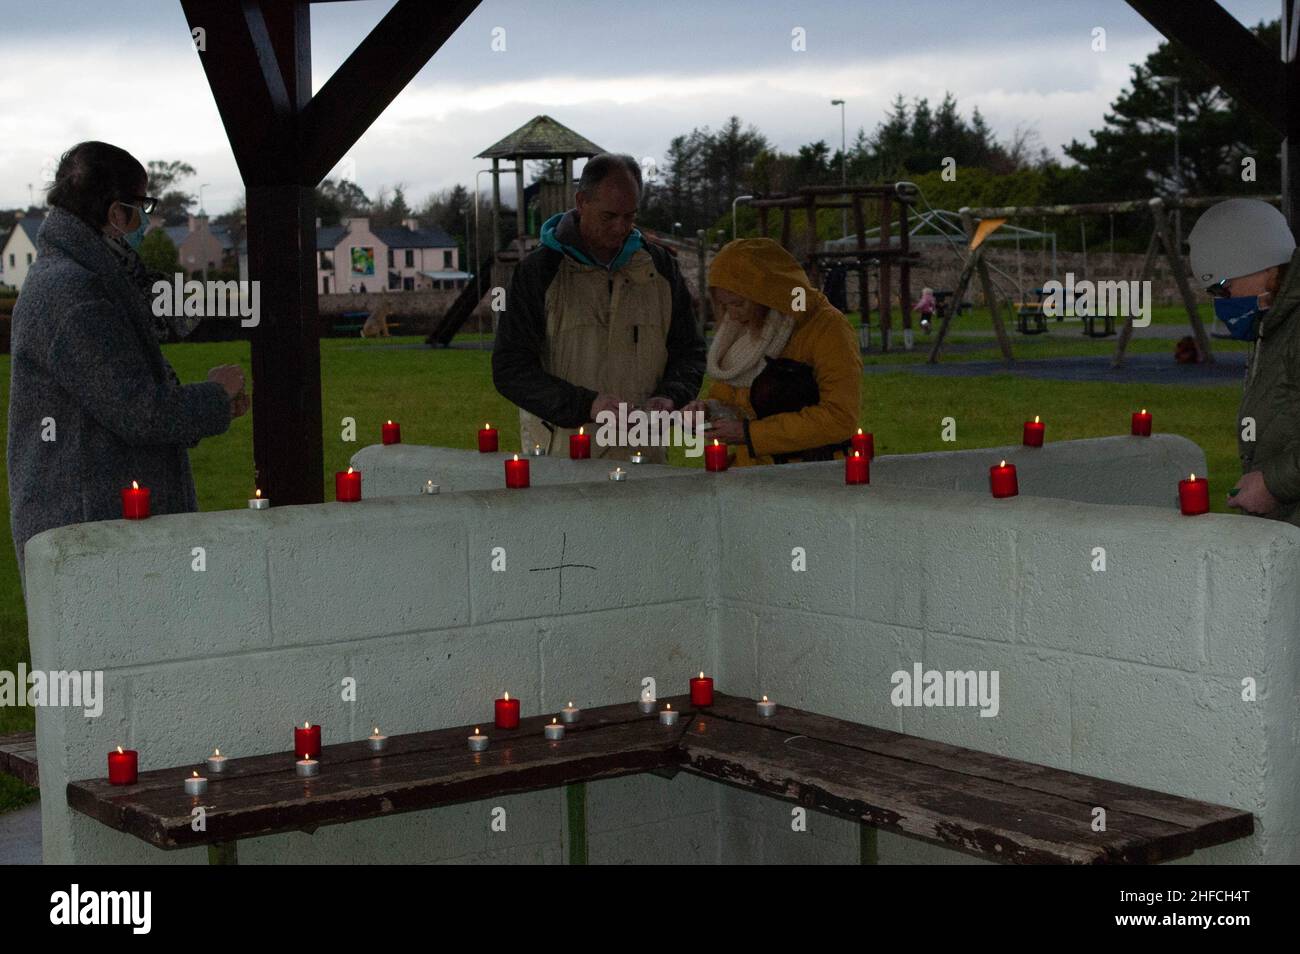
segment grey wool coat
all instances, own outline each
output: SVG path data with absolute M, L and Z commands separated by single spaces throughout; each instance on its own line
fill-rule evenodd
M 151 490 L 151 513 L 161 514 L 197 511 L 197 502 L 187 450 L 204 437 L 228 430 L 231 405 L 222 385 L 214 381 L 180 386 L 160 348 L 149 301 L 95 229 L 70 213 L 56 207 L 49 212 L 37 236 L 38 257 L 29 272 L 12 314 L 12 372 L 8 417 L 7 456 L 11 529 L 25 588 L 24 548 L 29 538 L 45 530 L 75 523 L 121 518 L 121 490 L 135 480 Z

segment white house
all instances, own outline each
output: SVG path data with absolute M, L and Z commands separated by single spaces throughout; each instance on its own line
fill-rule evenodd
M 5 240 L 3 248 L 0 252 L 4 265 L 2 277 L 3 282 L 20 290 L 29 270 L 37 256 L 36 238 L 44 216 L 24 216 L 20 218 Z

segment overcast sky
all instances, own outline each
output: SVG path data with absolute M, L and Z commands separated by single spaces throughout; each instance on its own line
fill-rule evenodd
M 1126 85 L 1132 68 L 1160 43 L 1159 34 L 1121 0 L 817 0 L 805 4 L 764 0 L 617 0 L 485 0 L 348 154 L 358 184 L 373 198 L 380 187 L 403 183 L 411 206 L 458 182 L 469 185 L 485 163 L 472 157 L 538 113 L 546 113 L 607 149 L 658 159 L 673 136 L 697 127 L 719 127 L 733 113 L 785 151 L 820 138 L 838 148 L 841 116 L 829 99 L 845 98 L 849 142 L 860 126 L 873 131 L 896 92 L 937 102 L 950 89 L 965 116 L 977 105 L 1003 140 L 1019 125 L 1033 126 L 1050 152 L 1100 126 L 1107 106 Z M 213 215 L 227 210 L 243 188 L 177 0 L 0 0 L 0 64 L 0 207 L 26 206 L 30 184 L 38 202 L 60 152 L 81 139 L 102 139 L 122 146 L 141 159 L 185 159 L 199 174 L 185 186 L 194 193 L 203 182 L 205 205 Z M 353 0 L 313 6 L 313 84 L 318 87 L 392 5 L 392 0 Z M 1222 5 L 1246 25 L 1280 16 L 1281 0 L 1223 0 Z M 807 50 L 792 51 L 790 33 L 797 27 L 806 32 Z M 1105 29 L 1106 52 L 1093 52 L 1093 30 Z M 504 29 L 505 51 L 491 50 L 495 29 Z

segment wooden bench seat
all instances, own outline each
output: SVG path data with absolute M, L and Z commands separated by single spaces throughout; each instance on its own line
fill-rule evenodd
M 39 786 L 36 743 L 33 731 L 0 736 L 0 772 L 14 776 L 26 784 L 34 787 Z
M 473 725 L 391 737 L 386 752 L 375 754 L 364 741 L 324 746 L 318 778 L 298 779 L 292 752 L 233 759 L 221 775 L 207 775 L 200 764 L 143 772 L 134 787 L 111 786 L 102 778 L 69 783 L 66 797 L 71 808 L 165 850 L 207 844 L 213 862 L 231 862 L 239 839 L 366 819 L 513 793 L 565 786 L 569 794 L 570 860 L 585 861 L 585 782 L 648 771 L 669 775 L 679 770 L 863 823 L 865 847 L 879 828 L 986 858 L 1012 863 L 1155 863 L 1252 834 L 1254 817 L 1249 813 L 788 708 L 767 719 L 757 715 L 753 701 L 717 693 L 712 707 L 692 711 L 686 696 L 666 699 L 683 712 L 677 727 L 665 727 L 630 703 L 588 710 L 559 743 L 541 736 L 550 715 L 523 718 L 517 731 L 482 727 L 493 739 L 486 753 L 470 754 L 465 743 Z M 195 769 L 210 779 L 207 796 L 185 796 L 181 781 Z M 205 805 L 206 831 L 193 832 L 191 811 Z M 1093 831 L 1095 808 L 1105 808 L 1105 831 Z

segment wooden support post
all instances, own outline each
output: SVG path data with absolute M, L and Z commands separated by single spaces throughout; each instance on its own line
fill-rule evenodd
M 910 263 L 905 257 L 900 264 L 900 286 L 899 291 L 906 350 L 911 351 L 913 347 L 912 333 L 910 269 Z M 908 214 L 908 204 L 899 198 L 899 222 L 900 228 L 899 249 L 905 256 L 910 254 L 910 240 Z
M 818 239 L 815 197 L 809 194 L 806 201 L 805 210 L 806 226 L 808 233 L 807 241 L 808 241 L 806 260 L 811 262 L 817 250 Z
M 982 245 L 971 253 L 958 279 L 957 286 L 954 291 L 951 304 L 945 313 L 926 363 L 937 363 L 943 343 L 946 338 L 952 319 L 958 312 L 983 251 Z
M 238 865 L 237 846 L 237 840 L 228 842 L 215 842 L 207 846 L 208 860 L 209 865 Z
M 494 253 L 500 249 L 500 219 L 501 201 L 500 178 L 500 163 L 499 158 L 493 158 L 492 163 L 492 233 L 489 252 Z
M 859 267 L 860 295 L 860 329 L 859 333 L 860 349 L 864 352 L 870 351 L 870 335 L 869 316 L 870 312 L 869 291 L 869 266 L 863 261 Z
M 975 269 L 978 276 L 990 310 L 993 328 L 1005 363 L 1009 365 L 1014 361 L 1010 342 L 1005 330 L 998 305 L 996 292 L 983 254 L 979 254 L 974 257 Z M 975 233 L 974 219 L 969 210 L 963 209 L 961 213 L 964 228 L 968 236 L 973 237 Z M 975 252 L 982 253 L 984 246 L 983 242 Z M 953 307 L 959 307 L 959 301 Z
M 882 353 L 887 353 L 889 349 L 892 325 L 891 270 L 888 257 L 882 257 L 880 261 L 880 278 L 878 296 L 880 311 L 880 332 Z M 883 250 L 888 251 L 892 222 L 890 196 L 886 193 L 880 197 L 880 222 L 879 245 Z
M 758 207 L 759 226 L 760 234 L 764 237 L 768 237 L 768 223 L 769 209 L 765 206 Z
M 1197 305 L 1188 278 L 1187 269 L 1172 237 L 1168 220 L 1162 201 L 1156 197 L 1150 203 L 1161 242 L 1184 304 L 1195 339 L 1206 363 L 1214 363 L 1209 339 L 1197 310 Z
M 1119 331 L 1115 353 L 1112 359 L 1112 368 L 1121 368 L 1125 358 L 1126 350 L 1132 334 L 1133 329 L 1132 314 L 1125 318 Z M 1160 243 L 1160 230 L 1154 226 L 1152 231 L 1137 281 L 1141 282 L 1146 280 L 1151 272 Z
M 790 209 L 782 206 L 781 211 L 782 220 L 780 241 L 783 248 L 790 252 L 791 232 L 791 222 Z
M 852 198 L 852 206 L 854 218 L 856 248 L 859 252 L 865 250 L 865 222 L 864 211 L 862 205 L 862 197 L 855 194 Z
M 521 260 L 524 253 L 524 244 L 523 239 L 528 233 L 528 229 L 525 194 L 524 189 L 524 160 L 518 156 L 514 158 L 515 164 L 516 192 L 516 226 L 515 235 L 518 241 Z
M 586 814 L 586 782 L 581 782 L 566 786 L 566 794 L 568 825 L 568 863 L 575 865 L 588 865 L 587 823 Z

